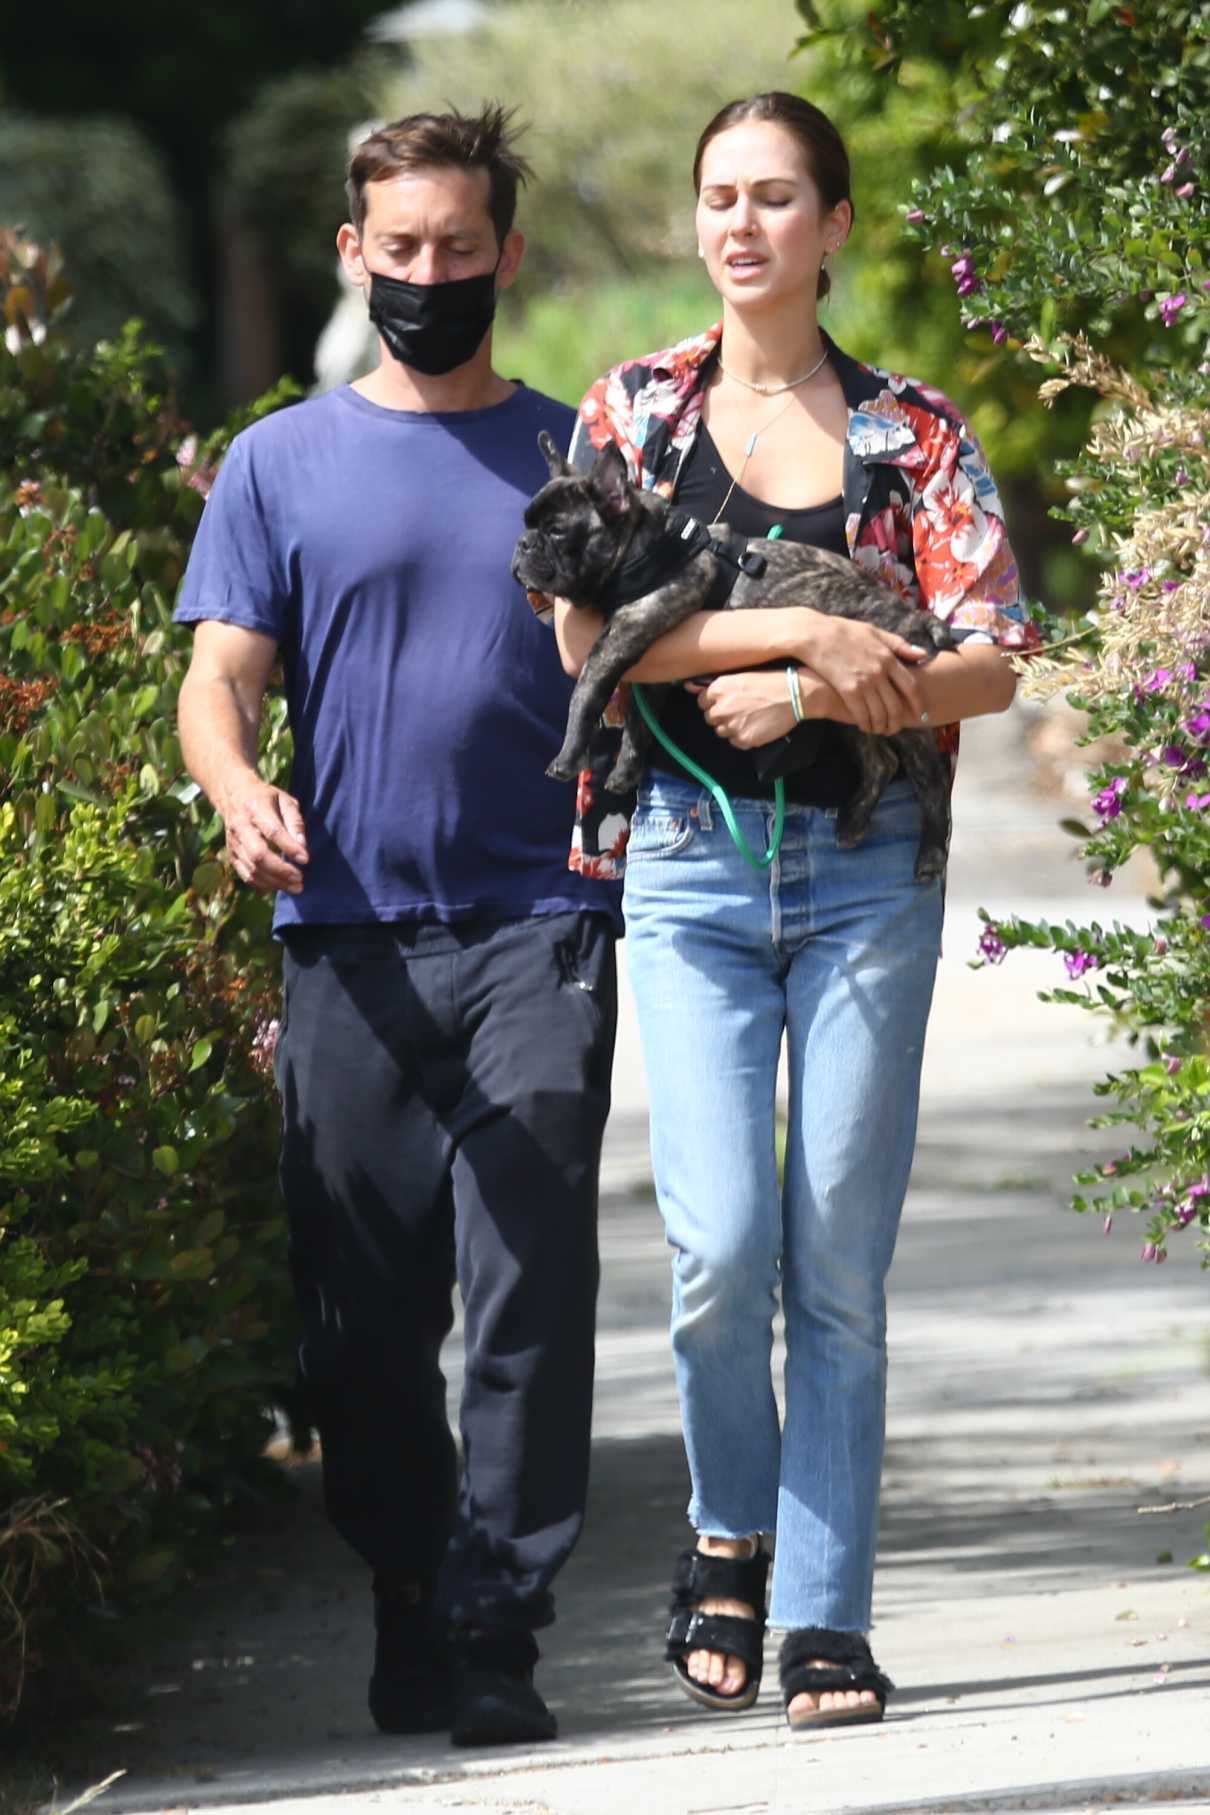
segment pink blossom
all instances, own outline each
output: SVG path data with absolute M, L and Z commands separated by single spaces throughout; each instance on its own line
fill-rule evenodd
M 1126 792 L 1128 784 L 1126 778 L 1118 776 L 1094 796 L 1091 803 L 1094 811 L 1106 822 L 1119 816 L 1122 808 L 1122 796 Z
M 1078 546 L 1084 543 L 1088 538 L 1090 533 L 1087 527 L 1081 527 L 1075 531 L 1071 538 L 1072 544 Z
M 988 323 L 994 345 L 1002 345 L 1007 341 L 1008 335 L 1005 325 L 1000 320 L 994 320 Z
M 1188 810 L 1198 812 L 1203 811 L 1210 803 L 1210 793 L 1204 793 L 1200 794 L 1192 792 L 1186 796 L 1185 805 Z
M 1184 727 L 1188 735 L 1199 744 L 1210 742 L 1210 699 L 1199 703 L 1198 709 L 1184 721 Z
M 1005 955 L 1007 948 L 996 927 L 990 923 L 985 929 L 978 943 L 978 951 L 987 962 L 993 964 L 999 963 Z
M 1156 668 L 1142 684 L 1143 691 L 1150 694 L 1157 693 L 1170 683 L 1173 678 L 1172 671 L 1164 668 Z
M 1181 311 L 1187 304 L 1188 298 L 1184 291 L 1159 299 L 1159 310 L 1161 318 L 1165 327 L 1171 327 Z
M 912 224 L 916 224 L 922 222 L 925 217 L 923 211 L 918 208 L 913 208 L 908 210 L 905 216 L 905 222 Z
M 1069 976 L 1074 980 L 1080 978 L 1088 971 L 1098 969 L 1101 961 L 1098 955 L 1081 950 L 1064 954 L 1064 963 Z
M 1196 191 L 1197 186 L 1195 181 L 1190 180 L 1176 188 L 1175 193 L 1177 197 L 1183 200 L 1192 197 Z

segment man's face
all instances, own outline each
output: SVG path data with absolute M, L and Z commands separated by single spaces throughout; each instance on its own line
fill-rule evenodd
M 338 245 L 347 275 L 368 292 L 372 273 L 425 285 L 490 273 L 499 261 L 497 284 L 503 289 L 513 281 L 525 245 L 521 235 L 512 231 L 499 249 L 489 209 L 490 181 L 486 169 L 436 166 L 401 173 L 365 186 L 366 217 L 360 236 L 348 223 L 339 231 Z

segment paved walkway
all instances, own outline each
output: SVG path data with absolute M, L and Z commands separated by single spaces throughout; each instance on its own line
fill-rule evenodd
M 1027 797 L 1018 728 L 1012 721 L 969 727 L 950 887 L 947 940 L 926 1067 L 921 1139 L 892 1286 L 890 1431 L 876 1613 L 878 1658 L 901 1686 L 882 1728 L 791 1738 L 770 1676 L 756 1710 L 731 1720 L 699 1713 L 673 1689 L 659 1652 L 670 1560 L 684 1541 L 686 1484 L 666 1339 L 666 1258 L 647 1179 L 641 1070 L 630 1017 L 624 1025 L 605 1179 L 602 1315 L 593 1497 L 586 1535 L 562 1582 L 559 1622 L 546 1637 L 539 1681 L 561 1718 L 555 1746 L 465 1754 L 436 1739 L 386 1742 L 367 1729 L 368 1597 L 363 1573 L 324 1530 L 312 1466 L 297 1469 L 301 1493 L 284 1531 L 242 1541 L 228 1571 L 205 1583 L 188 1636 L 159 1658 L 124 1720 L 97 1743 L 94 1777 L 125 1769 L 99 1807 L 127 1811 L 205 1808 L 228 1815 L 271 1801 L 275 1815 L 474 1809 L 493 1815 L 757 1815 L 873 1811 L 1210 1809 L 1210 1580 L 1188 1570 L 1210 1508 L 1147 1516 L 1137 1511 L 1210 1493 L 1210 1281 L 1186 1252 L 1159 1269 L 1138 1264 L 1139 1229 L 1122 1221 L 1111 1235 L 1064 1210 L 1071 1171 L 1113 1144 L 1085 1130 L 1090 1081 L 1124 1056 L 1100 1045 L 1092 1017 L 1036 1003 L 1035 988 L 1056 980 L 1056 960 L 1025 953 L 978 975 L 965 968 L 979 930 L 974 906 L 1147 920 L 1138 888 L 1090 895 L 1053 824 L 1060 809 Z

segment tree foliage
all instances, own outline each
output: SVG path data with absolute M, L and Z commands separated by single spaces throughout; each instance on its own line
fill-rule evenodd
M 214 816 L 182 773 L 173 712 L 186 653 L 170 628 L 170 608 L 218 443 L 185 449 L 162 362 L 133 326 L 118 340 L 78 352 L 55 329 L 67 286 L 57 259 L 11 234 L 0 235 L 0 301 L 7 327 L 0 358 L 0 1710 L 17 1702 L 25 1633 L 74 1592 L 73 1555 L 116 1584 L 145 1584 L 173 1569 L 177 1534 L 234 1494 L 263 1449 L 272 1382 L 286 1377 L 286 1273 L 273 1184 L 277 1117 L 268 1076 L 276 986 L 265 902 L 232 886 Z M 266 769 L 280 769 L 285 747 L 279 711 L 267 729 Z
M 902 80 L 916 59 L 953 62 L 965 100 L 960 126 L 965 153 L 917 184 L 905 213 L 910 229 L 946 259 L 968 329 L 1051 371 L 1040 392 L 1048 405 L 1078 386 L 1096 400 L 1088 442 L 1065 470 L 1068 498 L 1057 509 L 1078 545 L 1101 562 L 1096 609 L 1046 657 L 1028 664 L 1027 690 L 1042 696 L 1060 690 L 1087 713 L 1090 737 L 1115 736 L 1127 755 L 1091 775 L 1089 823 L 1076 826 L 1093 881 L 1105 884 L 1136 848 L 1150 851 L 1164 884 L 1152 930 L 1005 919 L 984 929 L 982 960 L 996 962 L 1014 945 L 1048 948 L 1062 957 L 1069 981 L 1048 994 L 1108 1014 L 1144 1048 L 1144 1062 L 1111 1076 L 1097 1089 L 1112 1105 L 1099 1122 L 1135 1131 L 1130 1146 L 1098 1174 L 1082 1177 L 1076 1208 L 1146 1216 L 1145 1260 L 1163 1260 L 1170 1238 L 1192 1229 L 1210 1261 L 1210 1130 L 1207 1002 L 1210 998 L 1210 256 L 1210 47 L 1202 4 L 1163 0 L 1146 9 L 1110 4 L 941 6 L 894 0 L 871 15 L 863 50 L 886 81 Z M 828 28 L 826 6 L 803 7 L 815 31 Z

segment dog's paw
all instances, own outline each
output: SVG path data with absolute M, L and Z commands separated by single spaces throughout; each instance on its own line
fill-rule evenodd
M 637 787 L 642 775 L 642 767 L 619 765 L 612 770 L 605 780 L 603 786 L 605 792 L 616 795 L 624 795 L 630 793 Z
M 575 759 L 566 759 L 560 756 L 555 758 L 547 767 L 545 773 L 548 778 L 562 782 L 572 781 L 578 776 L 580 765 Z
M 914 871 L 914 878 L 917 883 L 929 884 L 943 878 L 946 868 L 946 853 L 931 850 L 919 853 Z

